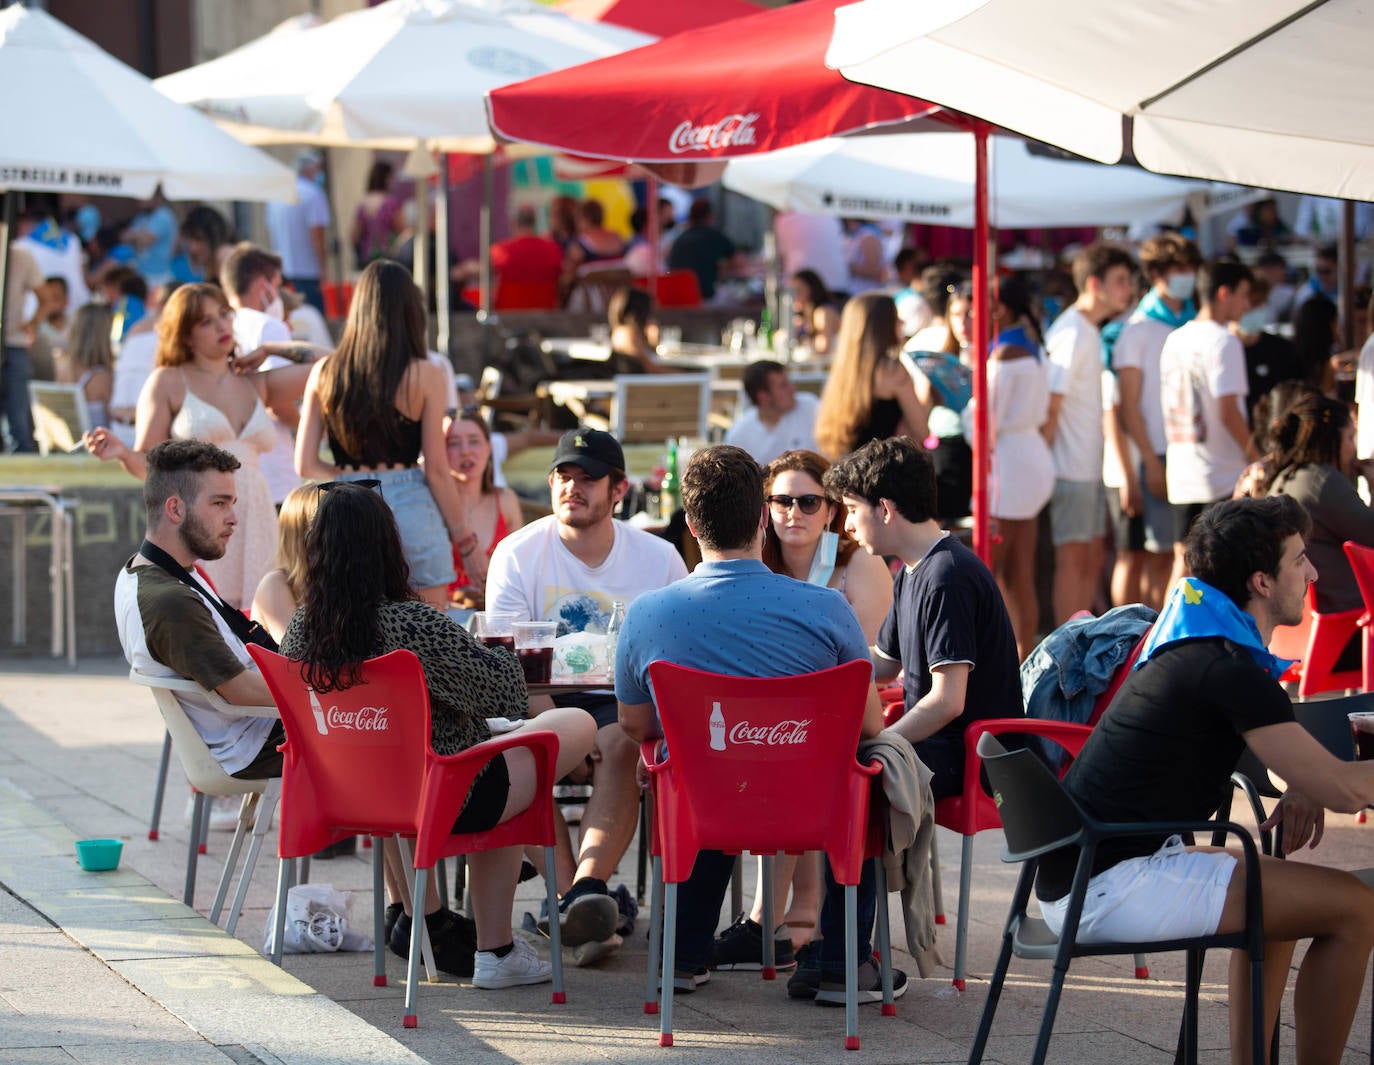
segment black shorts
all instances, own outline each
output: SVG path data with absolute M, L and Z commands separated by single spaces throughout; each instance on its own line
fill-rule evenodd
M 231 775 L 234 779 L 256 780 L 282 777 L 283 765 L 283 756 L 276 748 L 286 740 L 283 724 L 279 720 L 274 723 L 259 752 L 249 764 Z
M 1106 494 L 1114 546 L 1117 551 L 1145 551 L 1145 525 L 1143 515 L 1130 516 L 1125 513 L 1121 503 L 1121 489 L 1107 485 Z
M 611 724 L 618 724 L 618 704 L 614 695 L 603 692 L 584 692 L 574 694 L 558 696 L 558 706 L 582 708 L 594 719 L 598 729 Z
M 1185 542 L 1192 524 L 1203 511 L 1213 504 L 1209 503 L 1190 503 L 1186 504 L 1173 504 L 1174 538 L 1176 544 Z
M 453 833 L 474 833 L 487 831 L 500 823 L 510 789 L 509 774 L 504 754 L 498 754 L 490 762 L 485 770 L 477 777 L 453 826 Z

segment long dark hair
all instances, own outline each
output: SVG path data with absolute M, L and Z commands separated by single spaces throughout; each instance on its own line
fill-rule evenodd
M 1325 464 L 1340 469 L 1342 432 L 1350 423 L 1350 414 L 1347 405 L 1310 391 L 1294 401 L 1279 421 L 1272 434 L 1273 451 L 1271 456 L 1276 479 L 1288 470 L 1311 464 Z
M 1302 303 L 1295 316 L 1293 340 L 1308 380 L 1320 389 L 1323 384 L 1333 347 L 1333 327 L 1338 317 L 1338 310 L 1332 301 L 1321 295 L 1314 295 Z
M 427 322 L 422 298 L 407 268 L 390 260 L 377 260 L 367 266 L 361 274 L 341 341 L 333 356 L 321 367 L 319 389 L 326 429 L 348 454 L 357 458 L 362 465 L 373 466 L 389 462 L 401 448 L 401 415 L 397 407 L 397 393 L 412 361 L 427 359 Z
M 317 511 L 306 535 L 306 570 L 299 611 L 299 626 L 304 638 L 300 653 L 303 680 L 320 693 L 352 686 L 363 661 L 377 652 L 379 640 L 379 609 L 385 601 L 403 601 L 418 598 L 409 586 L 409 572 L 393 515 L 381 496 L 368 488 L 338 481 L 321 490 Z
M 829 530 L 838 534 L 840 538 L 836 555 L 836 565 L 840 568 L 846 566 L 859 545 L 845 529 L 845 511 L 841 500 L 824 488 L 824 475 L 832 463 L 815 451 L 796 449 L 782 453 L 764 468 L 763 481 L 765 494 L 771 494 L 774 481 L 784 472 L 793 471 L 807 474 L 822 488 L 821 492 L 833 509 L 832 519 L 828 526 Z M 772 571 L 805 581 L 808 575 L 791 573 L 783 559 L 780 541 L 773 524 L 771 514 L 765 526 L 762 560 Z
M 833 304 L 834 300 L 824 281 L 816 271 L 805 267 L 793 274 L 793 280 L 801 282 L 807 288 L 807 298 L 803 303 L 815 308 Z

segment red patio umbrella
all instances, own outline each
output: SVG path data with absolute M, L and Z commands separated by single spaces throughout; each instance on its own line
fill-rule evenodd
M 675 163 L 763 152 L 857 130 L 899 122 L 939 110 L 932 104 L 848 82 L 823 64 L 837 7 L 850 0 L 809 0 L 677 34 L 642 48 L 506 86 L 488 94 L 488 113 L 493 131 L 500 137 L 578 154 L 653 163 Z
M 854 0 L 808 0 L 680 33 L 653 44 L 495 89 L 486 95 L 492 133 L 506 140 L 530 143 L 573 154 L 645 163 L 670 182 L 692 183 L 690 172 L 707 164 L 929 116 L 973 133 L 977 165 L 973 320 L 975 349 L 974 548 L 986 562 L 991 556 L 987 517 L 988 436 L 985 370 L 990 321 L 988 301 L 987 137 L 992 127 L 925 102 L 848 82 L 824 64 L 837 10 Z
M 564 14 L 589 20 L 605 22 L 663 38 L 688 30 L 756 13 L 761 9 L 745 0 L 693 0 L 689 3 L 670 0 L 563 0 L 554 7 Z

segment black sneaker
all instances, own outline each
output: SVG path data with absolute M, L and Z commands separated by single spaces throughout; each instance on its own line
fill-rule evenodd
M 859 964 L 857 976 L 857 1004 L 880 1003 L 883 999 L 881 972 L 878 959 L 874 956 Z M 814 1000 L 819 1005 L 845 1005 L 846 982 L 843 970 L 826 970 L 821 973 L 820 985 Z M 893 994 L 894 1000 L 903 996 L 907 988 L 907 979 L 904 972 L 894 968 L 892 972 Z
M 563 897 L 559 904 L 561 941 L 564 947 L 576 947 L 589 942 L 602 942 L 614 935 L 621 919 L 619 906 L 614 898 L 609 895 L 605 881 L 590 877 L 578 879 Z M 548 919 L 544 916 L 538 925 L 540 931 L 547 935 Z
M 808 943 L 797 950 L 795 954 L 797 969 L 788 981 L 787 989 L 788 997 L 800 999 L 814 999 L 817 995 L 821 984 L 820 949 L 818 943 Z
M 450 975 L 461 977 L 472 977 L 474 970 L 474 957 L 476 949 L 476 935 L 475 924 L 471 919 L 446 908 L 442 908 L 426 916 L 426 923 L 437 969 Z M 397 919 L 388 939 L 389 950 L 401 957 L 408 959 L 413 921 L 410 916 L 403 913 Z
M 763 967 L 763 931 L 760 925 L 743 915 L 716 938 L 713 944 L 711 967 L 721 971 L 760 971 Z M 775 968 L 780 971 L 789 971 L 797 965 L 790 937 L 786 931 L 786 926 L 781 926 L 784 934 L 774 936 L 774 954 Z
M 389 943 L 391 938 L 392 931 L 403 911 L 403 905 L 399 902 L 393 902 L 386 906 L 384 912 L 384 940 Z

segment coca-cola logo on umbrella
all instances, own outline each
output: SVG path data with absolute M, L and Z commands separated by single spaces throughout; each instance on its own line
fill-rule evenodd
M 688 119 L 674 129 L 669 142 L 669 150 L 675 154 L 682 154 L 695 151 L 712 151 L 736 145 L 754 145 L 757 141 L 755 124 L 759 113 L 742 114 L 736 113 L 727 115 L 712 123 L 695 125 Z

